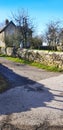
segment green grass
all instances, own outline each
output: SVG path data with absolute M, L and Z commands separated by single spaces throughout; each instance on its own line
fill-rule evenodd
M 0 54 L 0 57 L 6 57 L 6 55 L 4 54 Z
M 45 70 L 57 72 L 59 72 L 63 71 L 55 66 L 49 66 L 39 63 L 34 63 L 36 62 L 32 63 L 32 65 L 37 67 L 41 69 L 45 69 Z
M 23 64 L 27 64 L 31 66 L 34 66 L 38 68 L 43 69 L 50 71 L 58 72 L 62 72 L 63 70 L 55 66 L 48 66 L 41 63 L 33 62 L 21 59 L 17 58 L 10 57 L 6 57 L 7 59 L 12 61 L 15 62 Z
M 55 66 L 48 66 L 41 63 L 34 62 L 26 60 L 20 59 L 21 58 L 16 58 L 4 55 L 0 55 L 0 57 L 4 57 L 7 58 L 7 59 L 12 61 L 15 62 L 23 64 L 28 64 L 26 65 L 34 66 L 38 68 L 47 70 L 48 71 L 59 72 L 63 72 L 63 69 L 59 68 Z

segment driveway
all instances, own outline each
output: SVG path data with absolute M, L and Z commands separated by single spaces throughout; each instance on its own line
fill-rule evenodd
M 2 94 L 0 94 L 0 129 L 5 130 L 63 130 L 63 74 L 51 72 L 48 72 L 44 70 L 39 69 L 22 64 L 15 63 L 7 60 L 3 58 L 0 58 L 1 65 L 0 66 L 0 72 L 3 73 L 6 78 L 8 78 L 8 79 L 10 83 L 10 87 L 11 89 Z

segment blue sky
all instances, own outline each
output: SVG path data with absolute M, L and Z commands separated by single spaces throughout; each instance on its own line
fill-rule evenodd
M 24 10 L 28 11 L 28 15 L 30 16 L 32 20 L 35 25 L 36 29 L 36 33 L 39 34 L 45 31 L 46 27 L 46 23 L 47 25 L 50 21 L 54 21 L 59 20 L 63 21 L 63 0 L 0 0 L 0 23 L 2 23 L 6 18 L 10 18 L 11 16 L 11 12 L 15 12 L 19 9 L 20 11 L 23 7 Z

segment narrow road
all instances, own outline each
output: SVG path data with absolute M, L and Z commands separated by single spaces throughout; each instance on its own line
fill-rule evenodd
M 10 88 L 12 88 L 2 94 L 0 94 L 0 130 L 63 130 L 63 75 L 62 73 L 58 73 L 50 72 L 26 65 L 13 62 L 9 61 L 4 58 L 0 58 L 0 73 L 1 73 L 9 80 L 10 84 Z
M 33 67 L 23 64 L 13 62 L 6 59 L 2 57 L 0 57 L 0 64 L 1 62 L 0 67 L 0 73 L 2 73 L 9 81 L 12 85 L 12 87 L 14 87 L 28 84 L 32 84 L 40 80 L 46 79 L 52 77 L 60 75 L 60 73 L 50 72 L 40 69 Z

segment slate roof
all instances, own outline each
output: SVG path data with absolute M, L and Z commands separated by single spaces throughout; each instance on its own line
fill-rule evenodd
M 16 26 L 11 20 L 0 32 L 0 33 L 4 31 L 5 31 L 5 30 L 10 24 L 14 24 L 12 25 L 16 27 Z

